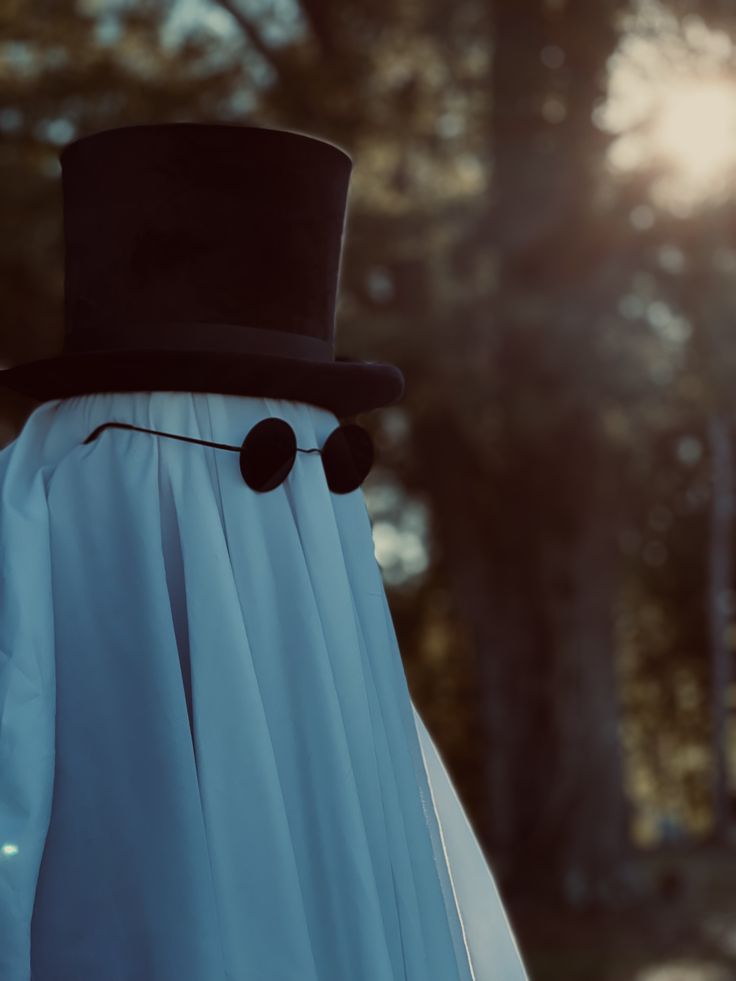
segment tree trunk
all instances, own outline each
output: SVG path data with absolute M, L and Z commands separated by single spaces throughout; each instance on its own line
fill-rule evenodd
M 727 755 L 728 717 L 727 695 L 731 681 L 731 652 L 728 641 L 728 630 L 734 597 L 732 559 L 734 499 L 734 465 L 730 429 L 722 414 L 713 410 L 708 421 L 708 434 L 711 458 L 712 481 L 708 559 L 708 607 L 711 680 L 713 832 L 717 840 L 727 842 L 730 831 L 730 800 L 728 759 Z
M 611 467 L 606 465 L 607 449 L 593 433 L 584 433 L 587 450 L 579 453 L 590 479 L 581 480 L 576 505 L 577 530 L 564 557 L 570 588 L 569 602 L 557 604 L 555 666 L 553 691 L 557 752 L 546 812 L 539 820 L 547 823 L 546 840 L 557 840 L 558 876 L 566 897 L 572 904 L 593 905 L 610 901 L 627 888 L 625 860 L 627 851 L 629 809 L 623 793 L 623 765 L 620 738 L 614 624 L 613 618 L 616 593 L 616 512 Z

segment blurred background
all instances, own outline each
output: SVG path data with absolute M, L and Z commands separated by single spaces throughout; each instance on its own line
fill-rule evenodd
M 365 489 L 411 693 L 442 753 L 493 869 L 533 981 L 725 981 L 736 978 L 736 608 L 734 505 L 736 406 L 736 0 L 594 0 L 135 0 L 3 0 L 0 30 L 1 366 L 56 354 L 63 342 L 63 250 L 59 149 L 77 136 L 128 123 L 218 121 L 291 129 L 335 142 L 354 158 L 337 317 L 338 353 L 396 362 L 407 376 L 404 402 L 360 419 L 374 433 L 379 461 Z M 0 447 L 14 438 L 37 403 L 0 389 Z

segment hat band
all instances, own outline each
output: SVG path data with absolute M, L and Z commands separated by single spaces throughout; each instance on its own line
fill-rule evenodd
M 159 349 L 273 355 L 311 361 L 334 361 L 333 343 L 310 335 L 298 334 L 291 331 L 261 328 L 235 324 L 200 322 L 157 322 L 116 323 L 105 328 L 83 327 L 74 329 L 65 336 L 64 353 L 115 350 Z

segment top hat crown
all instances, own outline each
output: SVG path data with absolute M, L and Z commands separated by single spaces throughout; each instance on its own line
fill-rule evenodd
M 403 391 L 403 376 L 393 365 L 335 356 L 335 315 L 343 234 L 352 161 L 346 153 L 331 143 L 295 132 L 229 124 L 171 123 L 126 126 L 81 137 L 61 150 L 65 256 L 64 345 L 60 355 L 0 370 L 0 384 L 42 400 L 100 391 L 163 390 L 204 391 L 298 399 L 328 408 L 341 416 L 397 402 Z

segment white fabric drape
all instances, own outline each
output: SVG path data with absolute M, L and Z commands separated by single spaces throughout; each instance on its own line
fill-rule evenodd
M 288 420 L 302 448 L 321 446 L 339 421 L 327 410 L 293 401 L 199 393 L 137 392 L 92 394 L 43 403 L 29 416 L 20 435 L 0 453 L 0 977 L 5 981 L 468 981 L 523 981 L 524 969 L 490 871 L 436 748 L 411 701 L 360 490 L 341 496 L 328 491 L 319 454 L 299 454 L 286 482 L 260 495 L 243 483 L 237 453 L 128 430 L 107 429 L 89 446 L 81 441 L 103 421 L 116 421 L 239 446 L 249 429 L 268 414 Z

